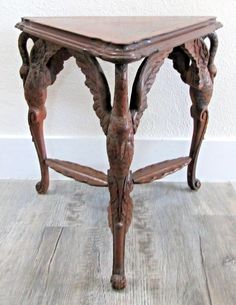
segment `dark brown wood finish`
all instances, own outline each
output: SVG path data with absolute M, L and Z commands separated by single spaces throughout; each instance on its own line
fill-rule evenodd
M 23 18 L 21 23 L 16 26 L 22 30 L 19 39 L 19 48 L 23 63 L 20 72 L 23 82 L 26 100 L 29 107 L 29 126 L 38 156 L 41 172 L 41 179 L 36 188 L 39 193 L 46 193 L 49 185 L 49 178 L 48 167 L 76 180 L 85 183 L 95 186 L 108 186 L 110 193 L 110 202 L 108 208 L 108 218 L 113 237 L 113 270 L 111 279 L 112 287 L 119 290 L 126 286 L 126 281 L 124 264 L 125 248 L 125 237 L 131 222 L 133 203 L 130 195 L 134 184 L 148 183 L 159 179 L 188 165 L 188 183 L 191 189 L 195 190 L 200 187 L 200 183 L 195 174 L 198 155 L 208 122 L 208 107 L 213 91 L 213 81 L 216 74 L 214 59 L 218 44 L 217 37 L 214 31 L 222 25 L 213 17 L 71 17 L 45 18 Z M 63 62 L 73 56 L 77 65 L 85 76 L 85 83 L 93 96 L 94 102 L 93 106 L 107 140 L 107 153 L 110 167 L 107 174 L 88 167 L 70 162 L 47 158 L 43 132 L 43 122 L 46 116 L 45 104 L 48 86 L 53 84 L 57 75 L 63 68 Z M 134 137 L 143 114 L 147 106 L 147 95 L 155 81 L 156 75 L 166 58 L 172 59 L 174 67 L 180 74 L 183 81 L 190 86 L 190 96 L 192 100 L 191 114 L 194 121 L 194 126 L 191 147 L 189 156 L 165 161 L 147 166 L 132 173 L 130 169 L 134 151 Z M 111 106 L 111 98 L 108 83 L 96 56 L 115 63 L 115 83 L 114 102 Z M 137 72 L 133 85 L 129 104 L 128 85 L 128 63 L 144 58 Z M 32 39 L 34 44 L 29 54 L 27 47 L 27 39 Z M 209 51 L 204 41 L 205 37 L 211 41 Z
M 218 29 L 221 25 L 214 17 L 200 16 L 178 17 L 155 16 L 129 17 L 120 16 L 118 17 L 28 17 L 22 18 L 22 21 L 15 26 L 21 30 L 34 36 L 77 51 L 84 50 L 93 55 L 112 62 L 132 62 L 148 56 L 154 52 L 164 50 L 177 46 L 197 37 L 201 37 Z
M 145 167 L 138 170 L 133 173 L 133 180 L 134 184 L 138 184 L 149 183 L 162 178 L 179 170 L 186 166 L 191 162 L 191 158 L 189 157 L 182 157 L 176 159 L 163 161 L 163 162 L 153 164 Z
M 215 33 L 211 33 L 204 38 L 208 37 L 210 41 L 210 48 L 209 52 L 206 45 L 204 42 L 203 38 L 193 40 L 184 44 L 184 45 L 175 49 L 171 57 L 173 59 L 174 67 L 181 75 L 182 80 L 190 86 L 190 95 L 192 100 L 191 115 L 194 121 L 194 126 L 190 154 L 192 160 L 188 167 L 187 180 L 191 189 L 195 190 L 199 189 L 201 185 L 200 181 L 196 177 L 196 168 L 197 160 L 203 138 L 206 131 L 208 120 L 208 105 L 212 96 L 213 90 L 213 82 L 216 75 L 216 68 L 214 64 L 214 59 L 218 45 L 217 37 Z
M 115 69 L 115 91 L 114 102 L 109 125 L 107 139 L 107 150 L 110 167 L 108 174 L 108 183 L 110 194 L 110 204 L 108 210 L 109 222 L 113 235 L 113 271 L 111 281 L 113 287 L 118 289 L 125 288 L 126 282 L 124 268 L 125 234 L 127 231 L 131 221 L 132 213 L 132 200 L 130 196 L 133 187 L 132 176 L 130 170 L 130 166 L 133 158 L 134 146 L 134 137 L 132 120 L 128 102 L 128 87 L 127 64 L 116 64 Z
M 108 185 L 107 180 L 107 176 L 106 174 L 102 172 L 89 167 L 74 163 L 66 161 L 54 159 L 46 159 L 45 161 L 46 165 L 53 169 L 54 170 L 66 176 L 74 179 L 80 182 L 95 186 L 107 187 Z

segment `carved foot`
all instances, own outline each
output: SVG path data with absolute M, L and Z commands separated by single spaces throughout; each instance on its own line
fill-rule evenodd
M 198 179 L 194 178 L 193 179 L 191 174 L 190 173 L 188 176 L 188 183 L 189 187 L 193 190 L 198 190 L 201 186 L 201 181 Z
M 49 181 L 43 182 L 44 181 L 39 181 L 36 185 L 35 187 L 38 193 L 41 194 L 46 194 L 47 191 L 49 186 Z
M 114 274 L 113 274 L 110 281 L 112 285 L 112 289 L 113 288 L 117 290 L 120 290 L 125 288 L 126 286 L 126 277 L 124 275 Z

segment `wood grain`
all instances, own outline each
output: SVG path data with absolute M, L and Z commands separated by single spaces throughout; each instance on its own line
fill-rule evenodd
M 22 21 L 15 25 L 17 28 L 33 36 L 52 42 L 56 44 L 76 51 L 83 50 L 87 51 L 91 54 L 112 62 L 117 63 L 121 62 L 125 63 L 134 61 L 150 55 L 158 50 L 161 51 L 175 47 L 187 41 L 203 36 L 216 30 L 222 26 L 220 22 L 216 21 L 215 17 L 198 16 L 192 17 L 181 16 L 177 17 L 176 16 L 130 17 L 106 17 L 30 17 L 22 18 Z
M 68 17 L 26 17 L 21 20 L 24 22 L 32 26 L 38 24 L 64 31 L 70 32 L 75 34 L 105 41 L 116 44 L 131 44 L 145 39 L 149 39 L 156 36 L 163 36 L 173 31 L 177 32 L 184 29 L 204 26 L 215 22 L 215 17 L 205 16 L 135 16 L 95 16 L 91 17 L 87 16 L 70 16 Z
M 102 172 L 89 167 L 78 164 L 72 162 L 55 159 L 50 159 L 48 158 L 45 162 L 49 167 L 62 174 L 69 177 L 81 182 L 86 183 L 93 186 L 101 186 L 103 187 L 108 185 L 107 180 L 107 175 Z
M 191 162 L 191 158 L 187 157 L 182 157 L 176 159 L 163 161 L 163 162 L 153 164 L 145 167 L 138 170 L 133 173 L 133 178 L 134 184 L 150 183 L 151 182 L 162 178 L 179 170 L 190 163 Z
M 208 110 L 208 106 L 212 97 L 214 80 L 217 70 L 214 61 L 218 45 L 217 35 L 214 32 L 205 36 L 204 38 L 209 38 L 210 42 L 210 46 L 209 50 L 203 38 L 200 38 L 189 41 L 177 48 L 175 48 L 170 57 L 173 61 L 173 67 L 180 73 L 182 80 L 190 86 L 190 96 L 192 101 L 191 114 L 194 124 L 190 151 L 189 155 L 191 159 L 187 172 L 187 179 L 189 187 L 193 190 L 197 190 L 200 188 L 201 184 L 200 180 L 196 178 L 196 170 L 198 157 L 203 139 L 206 131 L 209 117 Z
M 108 213 L 109 225 L 113 234 L 113 267 L 111 279 L 111 284 L 114 289 L 122 289 L 126 287 L 126 282 L 124 262 L 125 256 L 125 236 L 131 223 L 133 204 L 130 194 L 133 188 L 133 183 L 130 168 L 133 157 L 134 149 L 134 136 L 132 120 L 128 100 L 128 65 L 124 64 L 119 65 L 115 64 L 115 85 L 114 100 L 107 136 L 107 153 L 110 167 L 108 171 L 108 184 L 110 195 L 110 201 L 108 209 Z
M 127 263 L 126 274 L 128 281 L 127 289 L 119 293 L 112 290 L 107 279 L 112 261 L 111 235 L 107 227 L 106 209 L 109 198 L 107 192 L 102 188 L 96 188 L 70 181 L 58 182 L 52 181 L 48 196 L 38 196 L 33 189 L 34 181 L 8 182 L 1 181 L 0 186 L 0 278 L 0 305 L 62 304 L 79 305 L 109 304 L 118 305 L 234 305 L 236 301 L 235 285 L 236 281 L 236 271 L 235 267 L 236 255 L 235 239 L 236 229 L 236 191 L 231 184 L 204 184 L 197 194 L 190 192 L 184 184 L 163 183 L 138 186 L 133 190 L 134 206 L 133 222 L 127 235 L 127 244 L 126 251 Z
M 38 193 L 46 193 L 49 186 L 48 166 L 63 174 L 82 182 L 98 186 L 108 186 L 110 194 L 110 200 L 108 210 L 109 225 L 113 235 L 113 268 L 111 280 L 112 288 L 121 289 L 126 286 L 126 281 L 124 264 L 125 242 L 126 234 L 131 223 L 133 203 L 130 194 L 133 188 L 133 183 L 145 183 L 158 179 L 179 169 L 188 163 L 188 183 L 191 189 L 199 189 L 200 183 L 195 174 L 198 155 L 208 122 L 208 112 L 207 108 L 213 92 L 213 81 L 216 74 L 214 59 L 218 44 L 217 36 L 212 32 L 221 26 L 214 17 L 143 17 L 77 18 L 66 17 L 62 18 L 25 18 L 16 26 L 23 31 L 19 38 L 19 49 L 23 62 L 20 72 L 23 82 L 26 100 L 29 107 L 29 126 L 38 156 L 41 172 L 41 180 L 36 186 Z M 43 122 L 46 117 L 45 103 L 47 94 L 47 87 L 53 84 L 57 75 L 63 68 L 64 61 L 72 56 L 76 57 L 77 64 L 86 78 L 85 82 L 93 96 L 94 102 L 94 108 L 107 139 L 107 153 L 110 167 L 107 176 L 103 173 L 90 168 L 69 162 L 47 159 L 43 130 Z M 134 136 L 143 113 L 147 105 L 147 95 L 163 62 L 168 57 L 173 60 L 174 68 L 180 73 L 182 80 L 190 86 L 190 94 L 192 101 L 191 114 L 194 121 L 194 127 L 189 157 L 165 162 L 148 166 L 135 172 L 133 176 L 130 168 L 134 151 Z M 108 83 L 96 56 L 115 63 L 115 80 L 114 101 L 112 106 Z M 64 230 L 62 226 L 59 231 L 52 232 L 56 242 L 49 242 L 53 249 L 48 264 L 44 261 L 41 267 L 48 265 L 48 269 L 43 273 L 46 278 L 43 285 L 46 292 L 52 263 Z M 145 57 L 137 73 L 132 90 L 130 104 L 128 96 L 128 63 L 142 58 Z M 206 269 L 202 268 L 205 274 L 208 300 L 211 304 L 211 298 Z M 34 44 L 29 55 L 27 48 L 27 39 L 32 39 Z M 202 242 L 199 236 L 201 260 L 203 266 Z M 203 42 L 207 36 L 210 41 L 210 48 Z M 84 35 L 83 26 L 90 34 Z M 41 268 L 36 274 L 42 276 Z M 95 20 L 100 21 L 95 28 Z M 204 303 L 205 295 L 200 301 Z M 77 211 L 76 215 L 82 220 Z M 43 302 L 42 297 L 38 303 Z

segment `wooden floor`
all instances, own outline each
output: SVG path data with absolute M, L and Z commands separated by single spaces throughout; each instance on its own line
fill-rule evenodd
M 229 184 L 204 184 L 198 192 L 192 192 L 183 184 L 161 183 L 135 187 L 133 192 L 134 206 L 133 222 L 127 236 L 126 259 L 126 270 L 128 285 L 126 290 L 119 292 L 112 290 L 109 283 L 112 261 L 112 236 L 107 225 L 107 213 L 108 193 L 105 188 L 95 188 L 70 181 L 52 182 L 48 195 L 37 195 L 34 189 L 34 181 L 1 181 L 0 189 L 0 305 L 138 305 L 236 305 L 236 185 Z

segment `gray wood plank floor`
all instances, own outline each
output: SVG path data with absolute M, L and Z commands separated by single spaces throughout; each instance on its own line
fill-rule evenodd
M 55 181 L 51 183 L 50 192 L 46 195 L 38 195 L 34 189 L 35 181 L 1 181 L 0 187 L 0 305 L 126 305 L 236 305 L 236 184 L 203 184 L 199 192 L 191 192 L 185 184 L 169 183 L 157 183 L 135 187 L 133 192 L 134 208 L 133 222 L 127 235 L 126 258 L 126 270 L 128 286 L 124 291 L 117 292 L 111 289 L 109 281 L 112 263 L 112 236 L 107 225 L 107 215 L 108 191 L 103 188 L 95 188 L 71 181 Z

